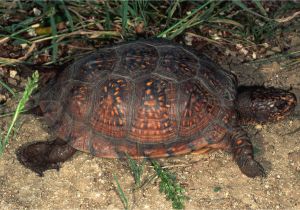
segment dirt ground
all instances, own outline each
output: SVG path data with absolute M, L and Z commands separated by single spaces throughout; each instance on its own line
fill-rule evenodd
M 245 126 L 257 150 L 256 159 L 260 161 L 265 168 L 268 175 L 267 178 L 259 178 L 251 179 L 242 174 L 237 166 L 232 160 L 231 155 L 221 151 L 199 156 L 193 155 L 188 155 L 180 157 L 158 160 L 177 175 L 178 180 L 185 188 L 188 199 L 185 203 L 185 209 L 300 209 L 300 130 L 300 108 L 298 104 L 294 115 L 285 120 L 274 124 Z M 134 181 L 126 162 L 118 160 L 95 158 L 88 154 L 78 153 L 69 161 L 63 164 L 59 172 L 52 170 L 46 172 L 44 177 L 39 177 L 31 171 L 23 167 L 16 159 L 15 150 L 22 144 L 35 140 L 46 140 L 51 138 L 41 118 L 31 115 L 23 115 L 21 119 L 22 125 L 15 139 L 11 141 L 5 153 L 0 159 L 0 209 L 124 209 L 122 203 L 116 191 L 116 186 L 113 176 L 116 175 L 129 201 L 130 209 L 172 209 L 171 203 L 165 199 L 164 195 L 159 192 L 159 181 L 155 179 L 140 189 L 133 191 Z M 300 75 L 299 66 L 289 69 L 281 68 L 278 63 L 272 63 L 259 67 L 246 65 L 224 66 L 237 74 L 242 84 L 263 84 L 288 89 L 291 85 L 300 102 Z M 154 174 L 154 170 L 148 164 L 143 175 L 144 180 Z M 2 126 L 7 119 L 1 118 Z

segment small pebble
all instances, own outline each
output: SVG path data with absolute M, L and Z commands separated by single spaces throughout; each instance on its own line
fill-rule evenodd
M 27 83 L 28 82 L 24 79 L 21 79 L 20 86 L 21 87 L 25 87 Z
M 0 76 L 5 76 L 7 72 L 8 71 L 4 68 L 0 67 Z
M 268 48 L 270 45 L 267 43 L 263 43 L 262 45 L 266 48 Z
M 270 49 L 274 52 L 281 52 L 281 51 L 280 47 L 274 47 Z
M 263 128 L 261 124 L 258 124 L 254 127 L 258 130 L 262 130 L 262 128 Z
M 1 94 L 0 95 L 0 104 L 1 104 L 5 103 L 7 99 L 5 95 Z
M 274 55 L 276 53 L 274 52 L 275 51 L 267 50 L 266 55 L 269 56 Z
M 246 55 L 250 52 L 244 48 L 243 48 L 239 50 L 241 51 L 240 52 L 245 55 Z
M 17 81 L 16 80 L 12 78 L 8 78 L 7 80 L 9 84 L 14 85 L 12 86 L 17 86 Z
M 33 8 L 33 12 L 35 16 L 37 16 L 41 15 L 41 10 L 37 9 L 38 8 Z
M 17 71 L 15 70 L 10 70 L 10 76 L 11 78 L 15 78 L 16 74 L 17 76 Z

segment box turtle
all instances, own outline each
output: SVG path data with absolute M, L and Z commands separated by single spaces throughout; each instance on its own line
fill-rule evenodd
M 249 177 L 265 176 L 264 168 L 254 159 L 252 142 L 240 125 L 247 122 L 259 122 L 276 121 L 283 118 L 291 113 L 296 105 L 296 98 L 294 94 L 284 90 L 259 86 L 247 87 L 238 87 L 235 75 L 223 69 L 203 55 L 198 54 L 187 47 L 164 40 L 153 39 L 136 41 L 103 48 L 76 61 L 63 71 L 58 72 L 40 91 L 38 107 L 43 114 L 46 121 L 56 137 L 55 141 L 37 142 L 20 147 L 17 152 L 18 159 L 25 166 L 42 176 L 44 171 L 48 169 L 58 168 L 60 164 L 68 159 L 78 150 L 86 152 L 98 157 L 111 158 L 123 158 L 127 154 L 134 158 L 146 157 L 151 158 L 167 157 L 192 153 L 202 153 L 217 149 L 222 149 L 233 153 L 233 158 L 242 172 Z

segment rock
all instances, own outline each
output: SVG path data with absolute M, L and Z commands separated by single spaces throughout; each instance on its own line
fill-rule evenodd
M 5 95 L 1 94 L 0 95 L 0 104 L 1 104 L 5 103 L 7 99 Z
M 17 81 L 16 80 L 12 78 L 8 78 L 7 80 L 9 84 L 14 85 L 12 86 L 17 86 Z
M 4 67 L 0 67 L 0 76 L 5 76 L 7 72 L 7 69 Z
M 264 127 L 260 124 L 256 124 L 258 125 L 255 125 L 255 129 L 260 130 L 264 129 L 262 128 Z
M 275 52 L 270 50 L 267 50 L 266 53 L 267 56 L 270 56 L 275 54 Z
M 280 47 L 274 47 L 270 49 L 274 52 L 281 52 L 281 51 Z
M 21 78 L 20 87 L 24 88 L 26 86 L 27 82 L 25 79 Z
M 10 70 L 9 74 L 10 72 L 10 77 L 13 78 L 15 78 L 16 74 L 17 76 L 17 71 L 15 70 Z

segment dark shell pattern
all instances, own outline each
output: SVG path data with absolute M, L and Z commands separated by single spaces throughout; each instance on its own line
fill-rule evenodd
M 55 83 L 45 89 L 40 102 L 40 106 L 45 115 L 47 121 L 56 135 L 66 141 L 76 149 L 87 152 L 100 157 L 123 157 L 126 153 L 134 157 L 163 157 L 210 150 L 216 148 L 225 148 L 229 141 L 228 135 L 235 122 L 236 114 L 234 108 L 234 102 L 236 95 L 236 80 L 234 76 L 212 62 L 204 56 L 198 55 L 186 47 L 163 40 L 142 40 L 100 49 L 96 52 L 79 60 L 62 72 Z

